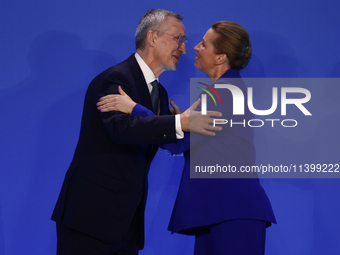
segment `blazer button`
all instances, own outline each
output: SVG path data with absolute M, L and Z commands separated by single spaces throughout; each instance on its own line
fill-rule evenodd
M 138 191 L 138 195 L 139 194 L 143 193 L 143 190 L 139 189 Z
M 168 136 L 165 134 L 163 134 L 163 138 L 166 138 Z

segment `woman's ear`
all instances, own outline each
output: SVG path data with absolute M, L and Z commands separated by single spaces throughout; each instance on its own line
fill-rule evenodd
M 221 64 L 228 63 L 228 59 L 226 54 L 219 54 L 217 55 L 216 64 Z

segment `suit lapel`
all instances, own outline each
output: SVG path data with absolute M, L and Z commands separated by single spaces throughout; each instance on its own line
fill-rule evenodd
M 140 68 L 136 59 L 135 58 L 134 54 L 127 59 L 127 60 L 130 66 L 136 83 L 136 87 L 140 96 L 141 104 L 151 110 L 152 110 L 152 105 L 150 93 L 146 84 L 144 76 L 141 69 Z
M 136 84 L 137 89 L 140 96 L 141 104 L 151 110 L 153 109 L 151 99 L 150 93 L 143 74 L 133 53 L 127 60 L 131 68 Z M 168 104 L 168 96 L 166 91 L 164 87 L 160 84 L 159 94 L 160 100 L 160 115 L 165 115 L 170 114 Z

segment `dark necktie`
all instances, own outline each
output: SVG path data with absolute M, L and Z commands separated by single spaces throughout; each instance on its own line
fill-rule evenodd
M 153 112 L 157 115 L 158 111 L 159 92 L 159 82 L 156 80 L 155 80 L 150 84 L 154 87 L 153 88 L 151 92 L 151 99 L 153 108 Z

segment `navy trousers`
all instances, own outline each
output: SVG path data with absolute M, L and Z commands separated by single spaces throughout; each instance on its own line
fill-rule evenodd
M 57 255 L 124 255 L 138 255 L 139 251 L 138 243 L 139 237 L 139 232 L 135 230 L 140 222 L 140 218 L 136 213 L 127 232 L 121 241 L 116 243 L 112 244 L 105 243 L 90 236 L 84 233 L 68 228 L 64 227 L 57 223 Z

